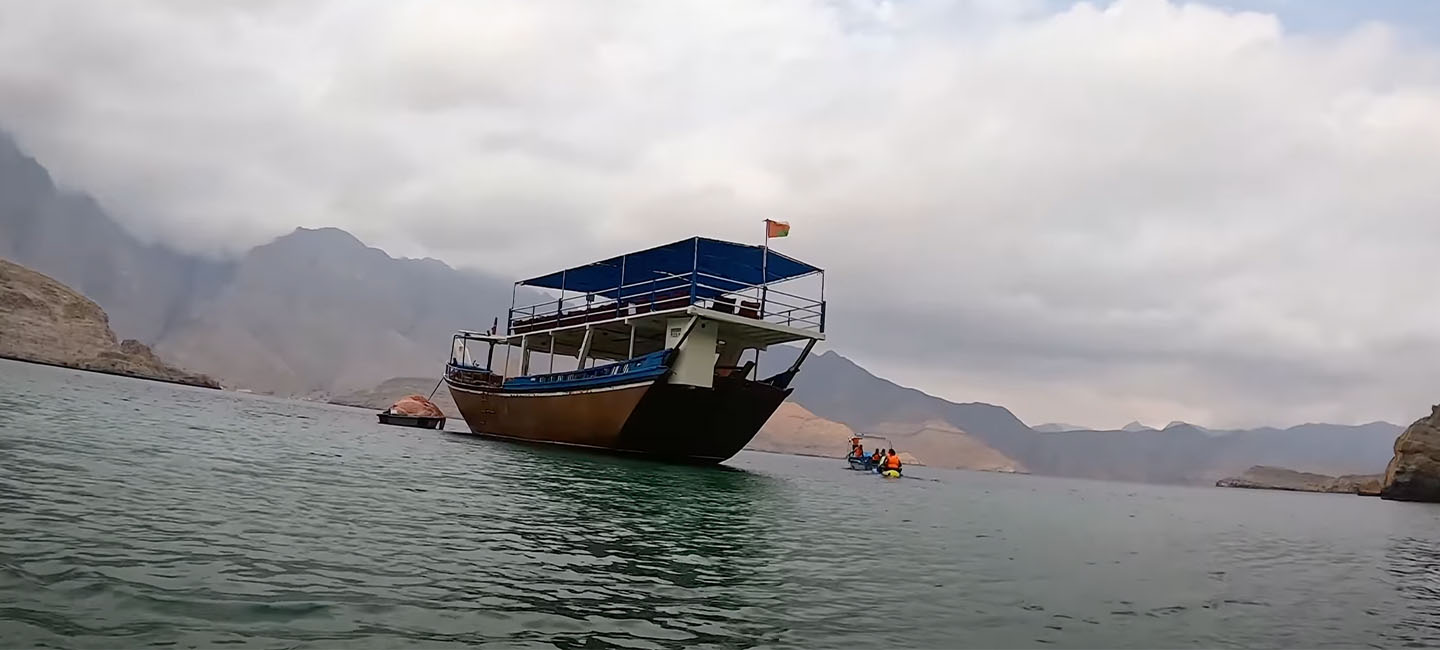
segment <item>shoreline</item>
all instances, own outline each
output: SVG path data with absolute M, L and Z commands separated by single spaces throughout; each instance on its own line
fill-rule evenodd
M 0 353 L 0 360 L 5 360 L 77 371 L 158 382 L 163 383 L 216 390 L 224 390 L 219 384 L 211 385 L 203 383 L 138 374 L 101 369 L 88 368 L 76 365 L 53 362 Z

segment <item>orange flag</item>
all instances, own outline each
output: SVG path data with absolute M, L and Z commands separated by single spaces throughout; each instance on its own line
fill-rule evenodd
M 788 222 L 783 222 L 766 219 L 765 221 L 767 238 L 776 238 L 788 236 L 790 229 Z

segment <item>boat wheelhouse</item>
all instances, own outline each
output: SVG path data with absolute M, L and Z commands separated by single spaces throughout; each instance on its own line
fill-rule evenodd
M 790 384 L 815 344 L 825 337 L 824 270 L 761 246 L 696 237 L 516 282 L 514 296 L 544 296 L 521 307 L 513 298 L 503 332 L 456 332 L 444 378 L 461 414 L 472 433 L 507 439 L 570 445 L 690 462 L 713 463 L 728 459 L 746 445 L 791 391 Z M 800 344 L 800 352 L 788 367 L 768 377 L 760 377 L 757 360 L 765 349 L 782 344 Z

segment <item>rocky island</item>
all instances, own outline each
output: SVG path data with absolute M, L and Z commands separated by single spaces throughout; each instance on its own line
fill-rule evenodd
M 1366 496 L 1375 496 L 1380 494 L 1382 477 L 1378 475 L 1352 475 L 1334 476 L 1290 470 L 1285 468 L 1258 465 L 1250 468 L 1238 477 L 1225 478 L 1216 482 L 1216 486 L 1222 487 L 1355 494 Z
M 1440 405 L 1434 405 L 1430 415 L 1416 420 L 1397 438 L 1394 447 L 1394 455 L 1386 470 L 1380 496 L 1388 500 L 1440 502 Z
M 146 345 L 134 340 L 119 341 L 109 326 L 108 316 L 96 303 L 50 277 L 0 258 L 0 357 L 77 369 L 220 389 L 219 383 L 209 377 L 180 370 L 163 362 Z

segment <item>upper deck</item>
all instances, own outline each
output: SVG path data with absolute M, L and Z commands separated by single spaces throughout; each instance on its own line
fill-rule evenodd
M 529 305 L 512 305 L 507 317 L 507 338 L 517 335 L 541 335 L 526 338 L 564 338 L 560 332 L 605 323 L 656 321 L 646 316 L 697 314 L 730 322 L 743 330 L 764 330 L 754 337 L 766 344 L 805 339 L 823 339 L 825 327 L 824 270 L 761 246 L 696 237 L 516 282 L 516 287 L 533 287 L 559 293 Z

